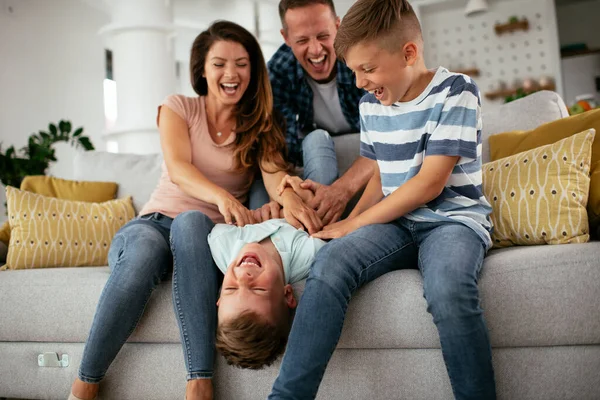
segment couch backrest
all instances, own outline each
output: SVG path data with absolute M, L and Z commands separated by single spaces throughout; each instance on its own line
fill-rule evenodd
M 482 160 L 484 164 L 490 161 L 488 137 L 495 134 L 505 132 L 519 130 L 531 130 L 543 124 L 569 116 L 568 111 L 564 102 L 560 96 L 556 93 L 551 91 L 541 91 L 518 100 L 505 104 L 493 111 L 486 113 L 485 108 L 483 113 L 482 152 Z
M 158 182 L 161 173 L 162 155 L 158 154 L 138 155 L 134 154 L 118 154 L 103 152 L 79 152 L 74 159 L 74 179 L 97 181 L 110 181 L 119 183 L 118 197 L 132 195 L 137 213 L 149 199 L 151 194 Z M 493 134 L 516 130 L 528 130 L 548 122 L 568 116 L 568 112 L 563 101 L 557 93 L 548 91 L 542 91 L 516 101 L 501 106 L 497 110 L 483 115 L 482 152 L 483 163 L 489 162 L 489 152 L 488 137 Z M 360 141 L 359 134 L 350 134 L 334 137 L 340 174 L 345 172 L 359 155 Z
M 147 154 L 143 155 L 133 154 L 119 154 L 97 151 L 78 152 L 74 159 L 74 179 L 79 180 L 116 182 L 119 186 L 117 196 L 121 198 L 129 195 L 133 196 L 133 201 L 136 212 L 140 211 L 143 206 L 149 199 L 152 192 L 158 183 L 161 172 L 162 154 Z

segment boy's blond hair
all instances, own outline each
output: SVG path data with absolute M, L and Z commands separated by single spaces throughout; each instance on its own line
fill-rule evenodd
M 344 60 L 349 48 L 361 42 L 370 42 L 377 40 L 379 45 L 388 50 L 394 52 L 401 49 L 409 41 L 422 42 L 422 36 L 420 24 L 413 8 L 407 0 L 359 0 L 353 4 L 344 17 L 338 30 L 334 45 L 338 58 Z
M 285 311 L 281 317 L 276 320 L 274 324 L 255 312 L 247 310 L 243 312 L 238 316 L 222 323 L 218 324 L 216 336 L 216 348 L 225 358 L 228 364 L 247 369 L 261 369 L 272 364 L 284 351 L 291 326 L 291 311 Z

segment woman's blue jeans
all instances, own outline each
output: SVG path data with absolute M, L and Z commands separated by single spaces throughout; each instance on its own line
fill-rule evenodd
M 314 399 L 330 358 L 338 342 L 349 302 L 353 293 L 363 285 L 391 271 L 407 268 L 418 268 L 423 276 L 425 298 L 438 330 L 444 359 L 456 399 L 495 400 L 495 386 L 490 343 L 479 300 L 477 281 L 485 253 L 484 245 L 476 233 L 460 223 L 416 223 L 402 218 L 392 223 L 366 226 L 344 237 L 330 242 L 319 251 L 310 272 L 294 321 L 280 370 L 269 399 Z
M 94 383 L 101 381 L 112 362 L 136 326 L 154 289 L 161 282 L 168 279 L 173 270 L 173 304 L 179 327 L 187 373 L 187 379 L 212 378 L 215 351 L 216 305 L 218 290 L 222 276 L 213 261 L 207 241 L 207 237 L 214 224 L 207 216 L 198 211 L 187 211 L 172 219 L 159 213 L 150 214 L 134 219 L 121 228 L 112 241 L 108 258 L 111 273 L 100 297 L 79 370 L 79 377 L 83 382 Z

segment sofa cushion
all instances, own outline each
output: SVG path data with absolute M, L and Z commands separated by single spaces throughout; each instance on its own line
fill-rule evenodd
M 504 247 L 516 245 L 580 243 L 589 241 L 589 227 L 586 207 L 590 185 L 589 174 L 590 170 L 591 148 L 595 135 L 593 128 L 549 145 L 543 146 L 492 162 L 483 165 L 483 192 L 493 208 L 491 216 L 494 227 L 492 238 L 494 247 Z
M 133 203 L 136 213 L 140 211 L 143 206 L 149 199 L 152 192 L 158 183 L 161 174 L 162 154 L 147 154 L 143 155 L 131 154 L 119 154 L 96 151 L 78 152 L 74 158 L 73 166 L 75 173 L 75 179 L 94 181 L 108 181 L 118 183 L 117 197 L 122 198 L 128 196 L 133 196 Z
M 600 344 L 600 319 L 598 315 L 600 296 L 600 266 L 598 262 L 600 242 L 591 242 L 583 244 L 519 247 L 492 251 L 486 259 L 480 281 L 482 304 L 490 332 L 492 343 L 494 347 L 548 346 Z M 5 271 L 0 273 L 0 341 L 84 342 L 90 329 L 97 302 L 110 272 L 106 267 L 66 269 Z M 422 280 L 417 270 L 400 270 L 386 275 L 370 283 L 356 293 L 351 301 L 339 348 L 439 348 L 439 338 L 431 317 L 426 311 L 426 303 L 422 295 Z M 132 335 L 129 342 L 179 343 L 180 339 L 172 305 L 171 281 L 160 284 L 151 297 L 138 329 Z M 293 285 L 300 296 L 304 283 Z
M 549 91 L 541 91 L 518 100 L 505 104 L 498 108 L 490 112 L 483 110 L 482 153 L 482 160 L 484 164 L 491 160 L 490 156 L 488 140 L 489 136 L 504 132 L 518 130 L 528 130 L 533 129 L 543 124 L 562 118 L 567 117 L 569 114 L 564 102 L 557 93 Z
M 597 133 L 600 133 L 600 113 L 599 109 L 549 123 L 538 127 L 530 131 L 524 131 L 508 132 L 491 137 L 489 141 L 491 159 L 495 160 L 545 145 L 553 143 L 587 129 L 595 129 Z M 600 134 L 594 140 L 592 148 L 590 193 L 587 207 L 592 230 L 600 225 Z
M 99 203 L 63 200 L 16 189 L 8 186 L 6 190 L 11 236 L 6 265 L 11 269 L 66 267 L 106 265 L 108 252 L 113 237 L 124 224 L 134 217 L 134 212 L 131 197 Z
M 67 180 L 48 176 L 40 175 L 38 176 L 26 176 L 21 183 L 19 189 L 47 196 L 62 199 L 92 202 L 102 202 L 114 199 L 117 191 L 117 184 L 113 182 L 92 182 Z M 6 222 L 0 229 L 0 241 L 8 245 L 10 238 L 10 226 L 7 220 Z

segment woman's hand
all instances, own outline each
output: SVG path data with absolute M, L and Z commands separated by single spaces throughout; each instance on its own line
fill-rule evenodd
M 297 229 L 306 230 L 311 234 L 318 232 L 322 229 L 323 225 L 320 219 L 315 211 L 303 202 L 301 198 L 291 189 L 287 188 L 281 195 L 283 203 L 283 214 L 288 223 L 289 223 Z
M 279 195 L 283 195 L 282 194 L 286 187 L 292 188 L 304 203 L 308 204 L 314 199 L 315 195 L 310 189 L 303 188 L 301 184 L 304 182 L 302 179 L 296 176 L 285 175 L 285 177 L 281 181 L 277 189 Z
M 264 222 L 271 219 L 277 219 L 282 218 L 281 207 L 276 201 L 271 201 L 260 208 L 252 211 L 256 223 Z
M 255 217 L 253 212 L 249 210 L 243 205 L 233 196 L 229 193 L 225 191 L 219 195 L 216 205 L 223 216 L 226 224 L 235 224 L 240 227 L 244 226 L 244 225 L 256 223 Z

